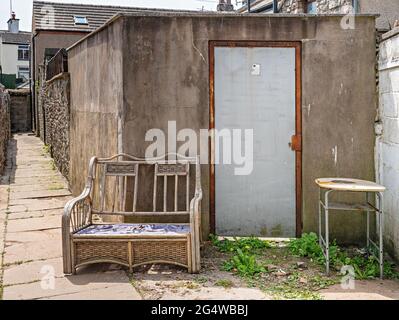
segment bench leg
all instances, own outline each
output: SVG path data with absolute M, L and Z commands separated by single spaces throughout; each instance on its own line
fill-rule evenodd
M 128 242 L 128 254 L 129 268 L 129 272 L 132 273 L 133 271 L 132 264 L 133 266 L 133 255 L 132 246 L 132 242 Z

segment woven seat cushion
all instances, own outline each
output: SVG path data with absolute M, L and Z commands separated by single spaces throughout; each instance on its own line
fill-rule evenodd
M 158 224 L 103 224 L 101 225 L 92 225 L 85 228 L 76 233 L 78 235 L 127 235 L 131 234 L 150 235 L 171 235 L 188 234 L 190 231 L 190 225 Z

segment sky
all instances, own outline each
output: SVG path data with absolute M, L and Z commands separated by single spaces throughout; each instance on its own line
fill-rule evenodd
M 161 8 L 179 9 L 200 10 L 203 8 L 206 10 L 215 10 L 218 2 L 217 0 L 45 0 L 50 2 L 67 3 L 78 3 L 91 4 L 112 5 L 127 6 L 138 7 Z M 31 31 L 32 5 L 33 0 L 12 0 L 12 9 L 20 20 L 20 30 L 27 31 Z M 0 30 L 7 30 L 7 22 L 10 16 L 10 0 L 0 0 Z M 235 4 L 235 0 L 231 1 Z

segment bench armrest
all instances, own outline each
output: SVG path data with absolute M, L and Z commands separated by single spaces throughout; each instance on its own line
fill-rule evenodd
M 71 233 L 76 232 L 85 227 L 91 224 L 91 210 L 92 204 L 90 196 L 90 189 L 85 188 L 84 192 L 79 196 L 68 201 L 64 208 L 63 216 L 62 221 L 62 228 Z
M 68 201 L 64 208 L 62 219 L 62 243 L 63 255 L 64 273 L 68 274 L 72 273 L 72 265 L 71 242 L 71 235 L 88 226 L 92 223 L 92 203 L 91 196 L 93 181 L 93 169 L 96 159 L 95 157 L 90 160 L 89 176 L 85 187 L 81 195 Z
M 71 238 L 71 234 L 78 231 L 91 224 L 91 206 L 90 189 L 86 187 L 82 194 L 78 197 L 71 200 L 66 204 L 62 218 L 62 245 L 63 251 L 64 269 L 64 273 L 68 274 L 72 273 Z

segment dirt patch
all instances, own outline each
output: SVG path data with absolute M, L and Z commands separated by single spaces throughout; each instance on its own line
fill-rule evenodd
M 232 273 L 221 270 L 223 263 L 230 255 L 219 252 L 207 242 L 202 249 L 202 266 L 200 274 L 190 274 L 183 268 L 171 265 L 148 265 L 136 268 L 134 273 L 130 275 L 131 281 L 134 287 L 139 291 L 143 298 L 152 300 L 163 299 L 242 299 L 248 298 L 257 299 L 267 299 L 268 297 L 261 290 L 249 287 L 244 279 L 236 276 Z M 240 292 L 246 293 L 246 297 L 241 295 Z M 243 290 L 241 289 L 252 289 L 250 290 Z
M 389 283 L 384 294 L 384 285 L 376 285 L 380 283 L 385 283 L 378 280 L 356 281 L 359 286 L 360 290 L 343 290 L 340 284 L 342 277 L 338 270 L 333 270 L 330 276 L 325 276 L 323 267 L 310 259 L 293 256 L 283 242 L 273 243 L 272 247 L 260 250 L 256 255 L 256 261 L 266 270 L 252 277 L 239 276 L 235 270 L 225 272 L 225 263 L 234 257 L 232 252 L 221 252 L 209 242 L 205 242 L 201 253 L 202 261 L 202 268 L 200 274 L 188 274 L 185 269 L 176 266 L 156 265 L 150 265 L 136 268 L 134 273 L 130 275 L 131 283 L 140 293 L 143 299 L 198 299 L 288 299 L 353 299 L 362 298 L 361 292 L 370 292 L 369 298 L 377 297 L 396 298 L 395 292 L 399 292 L 399 280 L 387 280 Z M 371 294 L 374 289 L 376 295 Z

